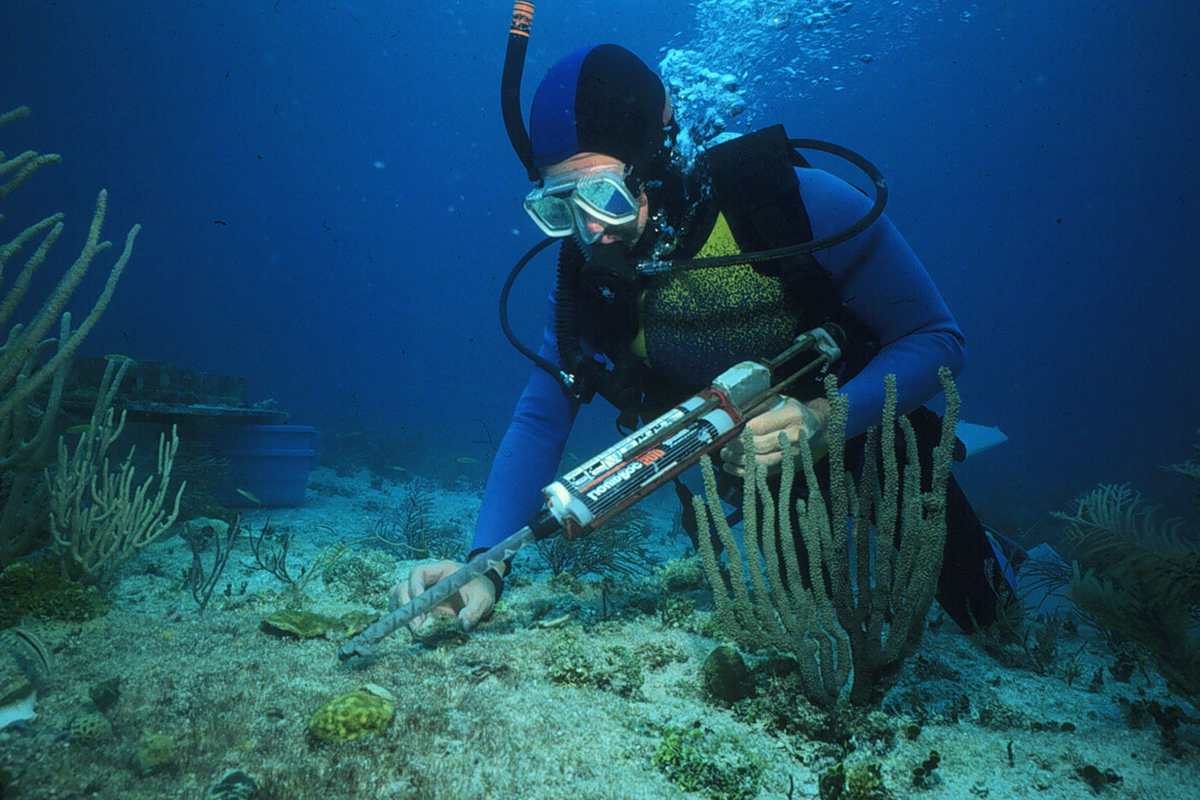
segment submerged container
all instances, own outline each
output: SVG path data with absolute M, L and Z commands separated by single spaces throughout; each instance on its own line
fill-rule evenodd
M 283 507 L 298 506 L 305 501 L 308 474 L 317 464 L 320 432 L 312 426 L 282 425 L 227 425 L 219 429 L 213 439 L 219 457 L 230 459 L 229 482 L 220 499 L 227 507 Z

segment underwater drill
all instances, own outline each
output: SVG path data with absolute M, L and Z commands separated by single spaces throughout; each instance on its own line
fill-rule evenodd
M 707 387 L 542 489 L 545 504 L 528 524 L 403 606 L 386 615 L 338 648 L 338 659 L 373 656 L 381 640 L 437 606 L 483 573 L 505 562 L 527 544 L 559 534 L 574 538 L 587 535 L 699 462 L 702 457 L 715 452 L 740 434 L 748 420 L 770 408 L 791 384 L 817 369 L 826 369 L 841 356 L 839 328 L 828 326 L 805 332 L 775 358 L 741 362 L 724 371 Z M 811 360 L 793 371 L 783 368 L 807 353 Z M 772 385 L 773 378 L 780 373 L 787 376 Z

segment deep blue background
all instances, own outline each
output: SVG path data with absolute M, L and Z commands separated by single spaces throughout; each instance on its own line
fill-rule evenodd
M 5 241 L 18 226 L 58 209 L 69 214 L 57 268 L 83 237 L 97 189 L 111 192 L 107 236 L 119 242 L 134 221 L 145 226 L 114 301 L 84 349 L 247 376 L 255 399 L 273 397 L 299 422 L 335 431 L 380 424 L 408 431 L 414 451 L 396 454 L 396 464 L 445 464 L 481 475 L 486 466 L 485 427 L 498 439 L 529 368 L 502 340 L 494 311 L 499 287 L 513 261 L 539 238 L 518 205 L 528 186 L 504 136 L 497 89 L 510 8 L 508 2 L 120 2 L 9 0 L 0 37 L 0 108 L 29 104 L 35 116 L 0 132 L 0 150 L 62 152 L 65 162 L 28 183 L 4 208 Z M 908 16 L 889 3 L 861 3 L 820 29 L 798 20 L 752 52 L 765 79 L 747 89 L 747 124 L 786 123 L 792 135 L 834 139 L 865 154 L 882 168 L 893 191 L 888 211 L 930 270 L 969 337 L 969 365 L 961 380 L 968 420 L 1000 425 L 1013 440 L 962 469 L 968 487 L 991 519 L 1023 528 L 1097 481 L 1154 483 L 1155 466 L 1188 458 L 1200 417 L 1196 306 L 1198 297 L 1195 108 L 1200 13 L 1194 3 L 1121 1 L 1080 3 L 922 3 Z M 572 2 L 540 2 L 526 72 L 525 103 L 540 73 L 559 55 L 596 40 L 618 41 L 656 63 L 661 49 L 713 37 L 684 0 Z M 549 256 L 533 265 L 513 301 L 514 326 L 530 342 L 540 330 L 553 265 Z M 586 412 L 571 448 L 583 454 L 608 438 L 611 414 L 600 402 Z M 77 293 L 73 308 L 83 311 L 105 277 L 98 267 Z M 882 21 L 852 34 L 849 26 L 876 13 Z

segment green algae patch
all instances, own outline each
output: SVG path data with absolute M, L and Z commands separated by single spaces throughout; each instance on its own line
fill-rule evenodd
M 377 613 L 365 611 L 352 611 L 338 617 L 294 609 L 284 609 L 273 613 L 264 618 L 261 623 L 263 628 L 269 632 L 294 636 L 301 639 L 323 637 L 330 633 L 341 635 L 352 636 L 364 630 L 379 617 Z
M 17 624 L 27 613 L 37 618 L 81 622 L 105 614 L 109 609 L 100 596 L 95 587 L 88 587 L 64 577 L 59 564 L 51 559 L 45 559 L 35 564 L 16 562 L 0 572 L 0 629 Z
M 340 624 L 337 618 L 311 612 L 296 610 L 282 610 L 270 614 L 262 620 L 262 626 L 269 631 L 277 633 L 289 634 L 300 638 L 310 638 L 323 637 L 331 629 L 336 630 L 340 628 Z
M 687 792 L 702 792 L 712 800 L 751 800 L 758 795 L 766 763 L 748 751 L 735 736 L 719 735 L 706 729 L 668 726 L 662 730 L 663 738 L 652 758 L 652 763 L 660 768 L 671 781 Z
M 377 612 L 367 611 L 350 611 L 337 619 L 337 630 L 348 637 L 352 637 L 363 631 L 381 617 Z
M 173 739 L 167 735 L 159 734 L 149 734 L 141 738 L 137 743 L 134 762 L 137 773 L 144 777 L 173 769 L 176 765 L 178 749 Z
M 348 742 L 365 735 L 381 733 L 390 722 L 395 712 L 394 706 L 382 697 L 360 690 L 342 696 L 322 707 L 310 718 L 309 731 L 315 738 L 333 742 Z
M 427 649 L 437 649 L 441 647 L 452 647 L 466 643 L 469 639 L 469 634 L 464 630 L 461 622 L 458 618 L 440 614 L 429 614 L 419 628 L 413 632 L 413 639 Z

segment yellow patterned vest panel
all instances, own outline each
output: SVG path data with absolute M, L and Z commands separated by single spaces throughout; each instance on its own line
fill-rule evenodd
M 785 349 L 800 332 L 800 307 L 784 290 L 780 279 L 760 275 L 749 264 L 684 271 L 654 279 L 639 297 L 640 330 L 631 344 L 632 351 L 663 377 L 682 386 L 705 386 L 718 374 L 739 361 L 773 356 Z M 724 256 L 741 252 L 722 213 L 696 258 Z

